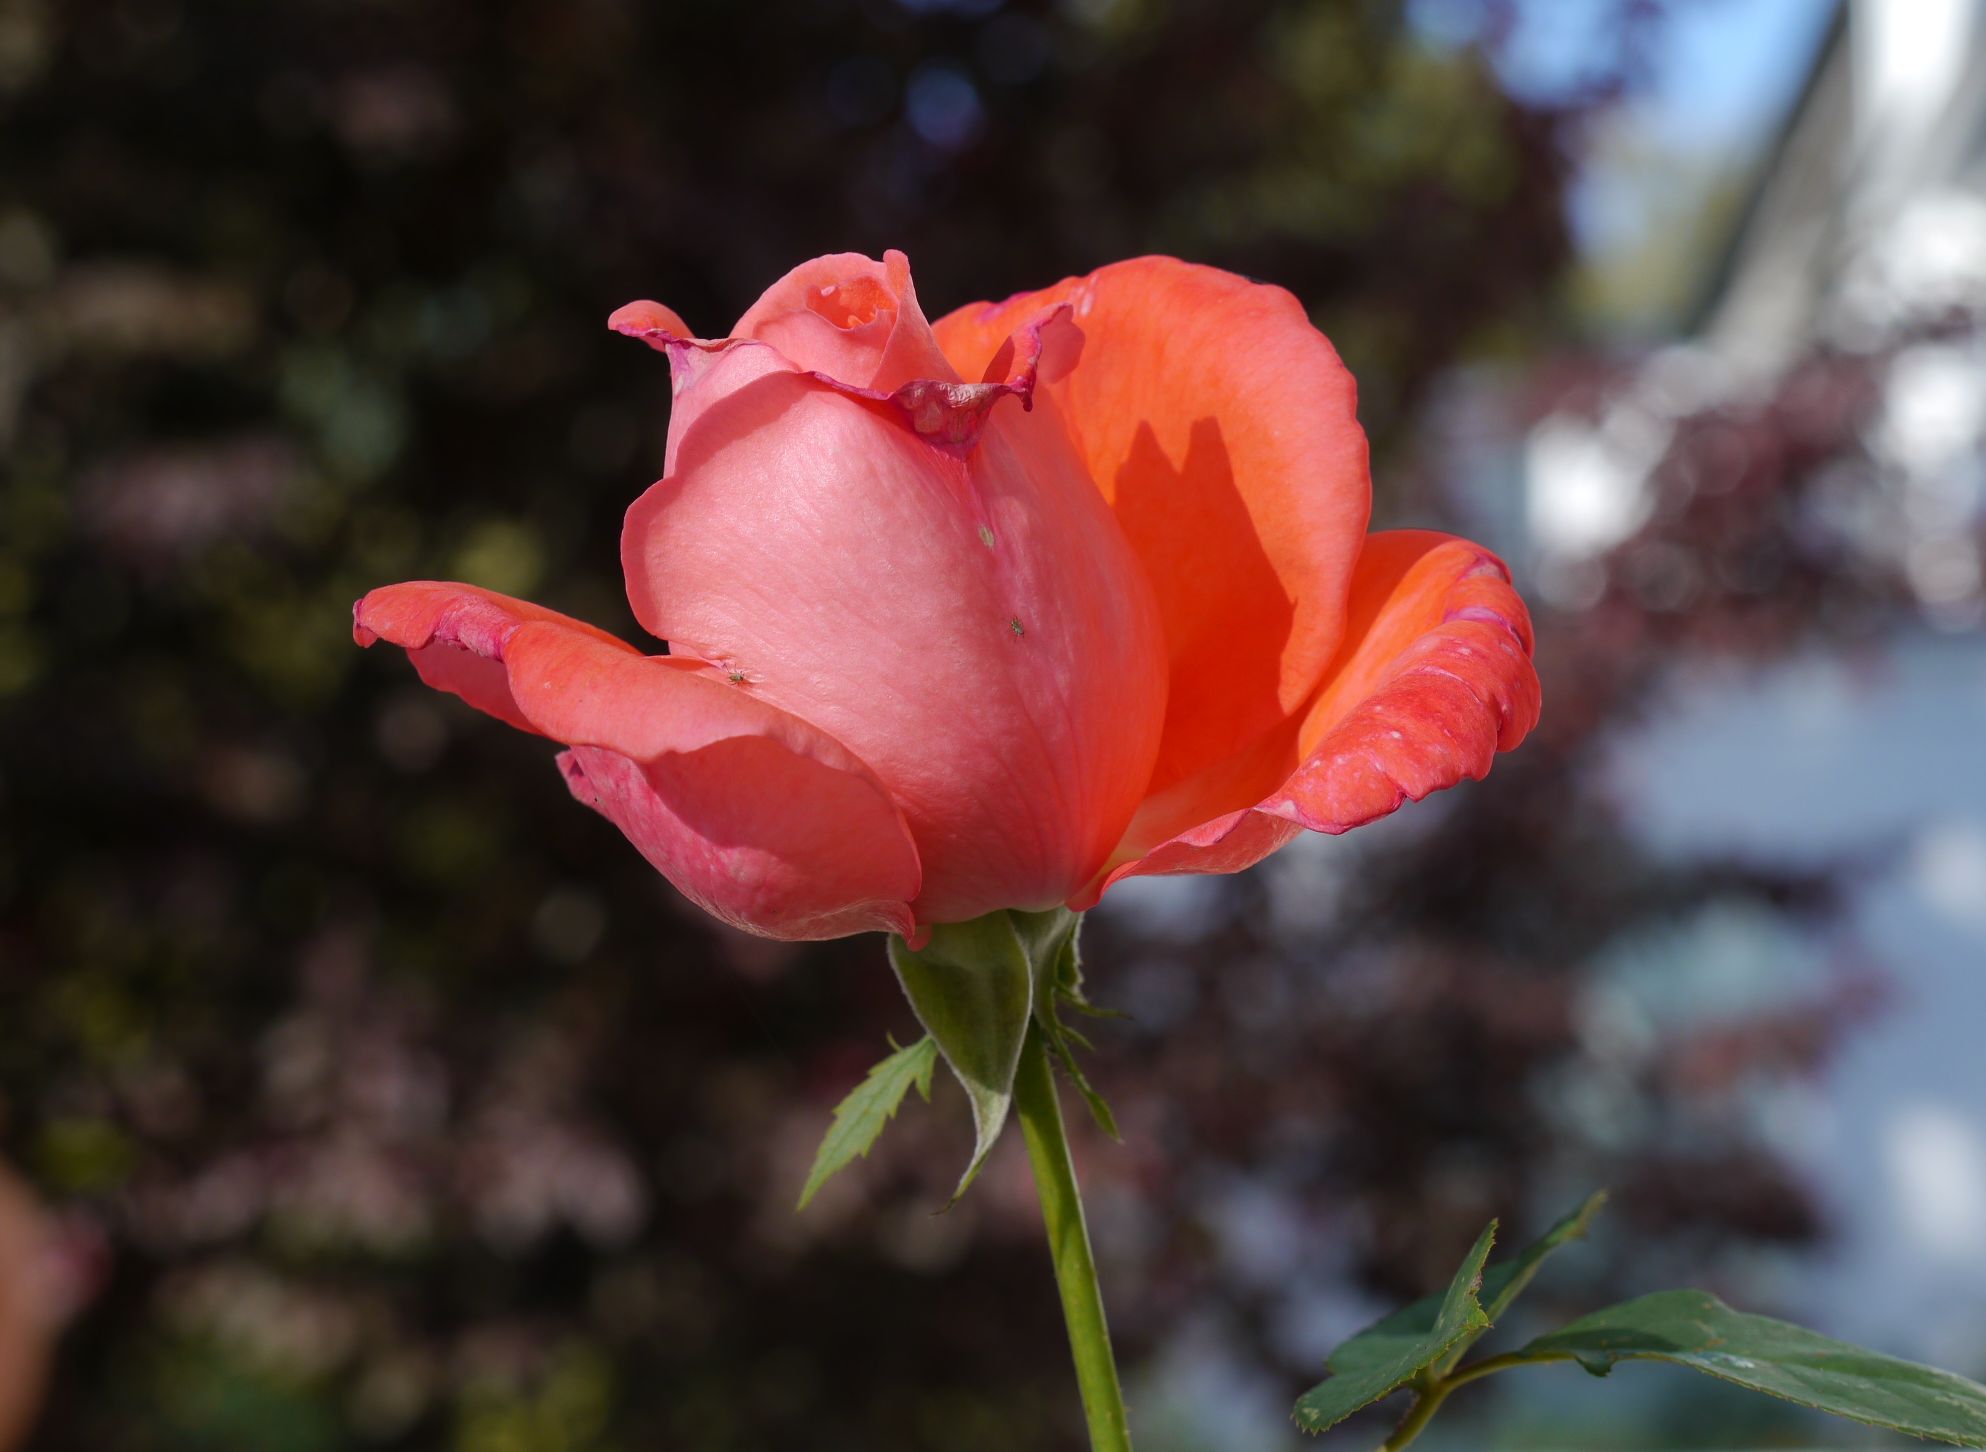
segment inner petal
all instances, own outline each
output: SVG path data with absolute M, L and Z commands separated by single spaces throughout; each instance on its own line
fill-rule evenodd
M 817 372 L 842 384 L 890 392 L 913 380 L 959 381 L 933 338 L 916 296 L 906 257 L 892 250 L 880 261 L 853 253 L 827 255 L 801 264 L 769 288 L 740 319 L 732 335 L 768 343 L 803 371 Z
M 806 307 L 836 328 L 847 331 L 879 321 L 893 322 L 896 310 L 895 298 L 889 289 L 872 277 L 858 275 L 810 287 L 805 294 Z

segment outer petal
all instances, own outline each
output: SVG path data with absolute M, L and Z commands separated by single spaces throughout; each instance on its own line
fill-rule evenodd
M 1111 883 L 1131 875 L 1238 871 L 1280 848 L 1302 829 L 1338 834 L 1390 813 L 1403 802 L 1487 773 L 1496 753 L 1514 748 L 1537 722 L 1541 699 L 1528 614 L 1497 557 L 1467 541 L 1424 531 L 1392 531 L 1371 535 L 1354 576 L 1345 644 L 1310 708 L 1259 745 L 1146 804 L 1115 857 L 1116 864 L 1070 906 L 1090 907 Z
M 1145 567 L 1160 600 L 1170 664 L 1169 711 L 1151 790 L 1160 794 L 1286 720 L 1312 696 L 1344 633 L 1347 590 L 1369 516 L 1370 490 L 1365 439 L 1355 417 L 1355 383 L 1290 293 L 1210 268 L 1155 256 L 1123 262 L 1002 304 L 968 306 L 938 321 L 938 341 L 964 377 L 977 377 L 1019 321 L 1052 302 L 1069 301 L 1085 338 L 1081 360 L 1066 380 L 1047 389 L 1064 412 L 1092 476 Z
M 919 893 L 919 863 L 901 814 L 872 771 L 826 732 L 768 703 L 700 661 L 646 656 L 601 631 L 537 606 L 466 585 L 418 582 L 375 589 L 354 607 L 354 635 L 363 646 L 382 638 L 407 650 L 424 680 L 503 720 L 574 747 L 560 759 L 573 793 L 615 822 L 653 865 L 699 906 L 736 926 L 768 936 L 795 939 L 832 937 L 872 929 L 916 933 L 908 903 Z
M 1055 408 L 992 407 L 1009 391 L 1028 402 L 1042 358 L 1066 367 L 1074 333 L 1054 347 L 1052 317 L 1021 328 L 1002 365 L 1019 370 L 1002 384 L 912 380 L 885 395 L 807 370 L 764 343 L 660 341 L 679 368 L 669 474 L 630 508 L 622 545 L 630 598 L 645 629 L 712 662 L 748 673 L 762 697 L 822 726 L 868 762 L 905 811 L 925 870 L 919 920 L 956 921 L 998 908 L 1058 904 L 1097 871 L 1124 829 L 1149 778 L 1164 710 L 1164 665 L 1157 612 L 1142 570 L 1086 476 Z

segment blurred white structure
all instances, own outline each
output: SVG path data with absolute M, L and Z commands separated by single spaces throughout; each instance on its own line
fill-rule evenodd
M 1661 712 L 1617 749 L 1621 796 L 1645 843 L 1661 853 L 1802 862 L 1871 854 L 1850 884 L 1843 940 L 1883 966 L 1892 998 L 1847 1041 L 1824 1082 L 1760 1108 L 1768 1138 L 1820 1188 L 1832 1236 L 1821 1261 L 1784 1268 L 1764 1292 L 1835 1333 L 1979 1374 L 1986 1361 L 1986 1064 L 1975 1044 L 1986 991 L 1986 777 L 1977 766 L 1986 735 L 1986 637 L 1960 633 L 1981 621 L 1981 543 L 1986 504 L 1986 0 L 1846 0 L 1783 127 L 1762 161 L 1689 338 L 1635 368 L 1593 418 L 1554 416 L 1531 431 L 1527 491 L 1537 522 L 1555 499 L 1592 492 L 1579 517 L 1612 519 L 1614 532 L 1531 529 L 1541 584 L 1570 579 L 1644 517 L 1656 453 L 1576 447 L 1568 438 L 1653 437 L 1696 408 L 1762 397 L 1817 348 L 1866 357 L 1880 395 L 1858 458 L 1846 460 L 1827 523 L 1843 546 L 1903 570 L 1932 629 L 1901 629 L 1855 660 L 1813 650 L 1765 671 L 1683 659 Z M 1701 937 L 1676 953 L 1680 972 L 1708 953 Z
M 1857 544 L 1902 564 L 1932 622 L 1960 629 L 1980 620 L 1981 570 L 1977 535 L 1986 488 L 1986 339 L 1967 327 L 1927 340 L 1935 324 L 1986 314 L 1986 0 L 1847 0 L 1836 17 L 1793 112 L 1763 160 L 1728 250 L 1715 270 L 1691 339 L 1657 355 L 1606 403 L 1599 417 L 1553 414 L 1534 427 L 1525 449 L 1527 525 L 1542 587 L 1581 577 L 1572 567 L 1628 537 L 1647 515 L 1647 482 L 1677 415 L 1717 401 L 1758 395 L 1816 346 L 1873 355 L 1884 369 L 1882 423 L 1868 443 L 1882 471 L 1886 508 L 1856 531 Z

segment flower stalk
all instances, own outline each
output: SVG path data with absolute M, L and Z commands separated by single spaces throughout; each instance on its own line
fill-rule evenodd
M 1490 1357 L 1441 1375 L 1428 1375 L 1414 1385 L 1416 1397 L 1407 1414 L 1381 1447 L 1378 1452 L 1400 1452 L 1416 1440 L 1453 1392 L 1471 1382 L 1507 1369 L 1544 1360 L 1572 1359 L 1568 1357 L 1526 1357 L 1515 1353 Z
M 1093 1452 L 1131 1452 L 1128 1421 L 1110 1341 L 1091 1246 L 1053 1072 L 1040 1027 L 1030 1025 L 1015 1080 L 1015 1110 L 1020 1122 L 1038 1191 Z

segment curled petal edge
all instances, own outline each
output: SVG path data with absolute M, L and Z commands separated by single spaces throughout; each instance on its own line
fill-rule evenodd
M 1074 367 L 1083 343 L 1072 305 L 1058 302 L 1020 326 L 990 361 L 984 379 L 975 383 L 933 378 L 913 379 L 890 391 L 851 384 L 820 371 L 798 368 L 770 343 L 748 338 L 701 339 L 690 335 L 675 313 L 660 304 L 642 300 L 622 307 L 609 316 L 609 329 L 640 341 L 669 358 L 678 393 L 693 386 L 702 373 L 699 358 L 741 349 L 765 349 L 790 371 L 864 403 L 889 410 L 926 442 L 959 458 L 968 457 L 977 446 L 992 407 L 1006 396 L 1018 399 L 1024 411 L 1032 411 L 1038 384 L 1056 382 Z
M 830 938 L 870 930 L 899 932 L 916 944 L 928 935 L 908 906 L 921 891 L 921 866 L 901 810 L 866 765 L 825 732 L 729 683 L 722 672 L 692 658 L 648 657 L 603 631 L 535 605 L 465 585 L 415 581 L 372 591 L 354 605 L 354 639 L 364 647 L 383 640 L 405 649 L 423 680 L 516 727 L 566 744 L 558 764 L 575 797 L 608 817 L 662 874 L 699 907 L 744 931 L 787 940 Z
M 1498 753 L 1515 748 L 1538 722 L 1542 692 L 1532 660 L 1533 639 L 1528 613 L 1499 558 L 1465 541 L 1448 539 L 1422 558 L 1457 565 L 1437 620 L 1384 663 L 1361 659 L 1357 643 L 1350 645 L 1302 727 L 1303 757 L 1281 786 L 1258 803 L 1211 818 L 1102 873 L 1067 906 L 1086 911 L 1115 883 L 1131 876 L 1228 873 L 1251 867 L 1307 830 L 1337 836 L 1388 815 L 1403 805 L 1464 781 L 1484 778 Z M 1365 678 L 1356 700 L 1334 699 L 1333 679 Z

